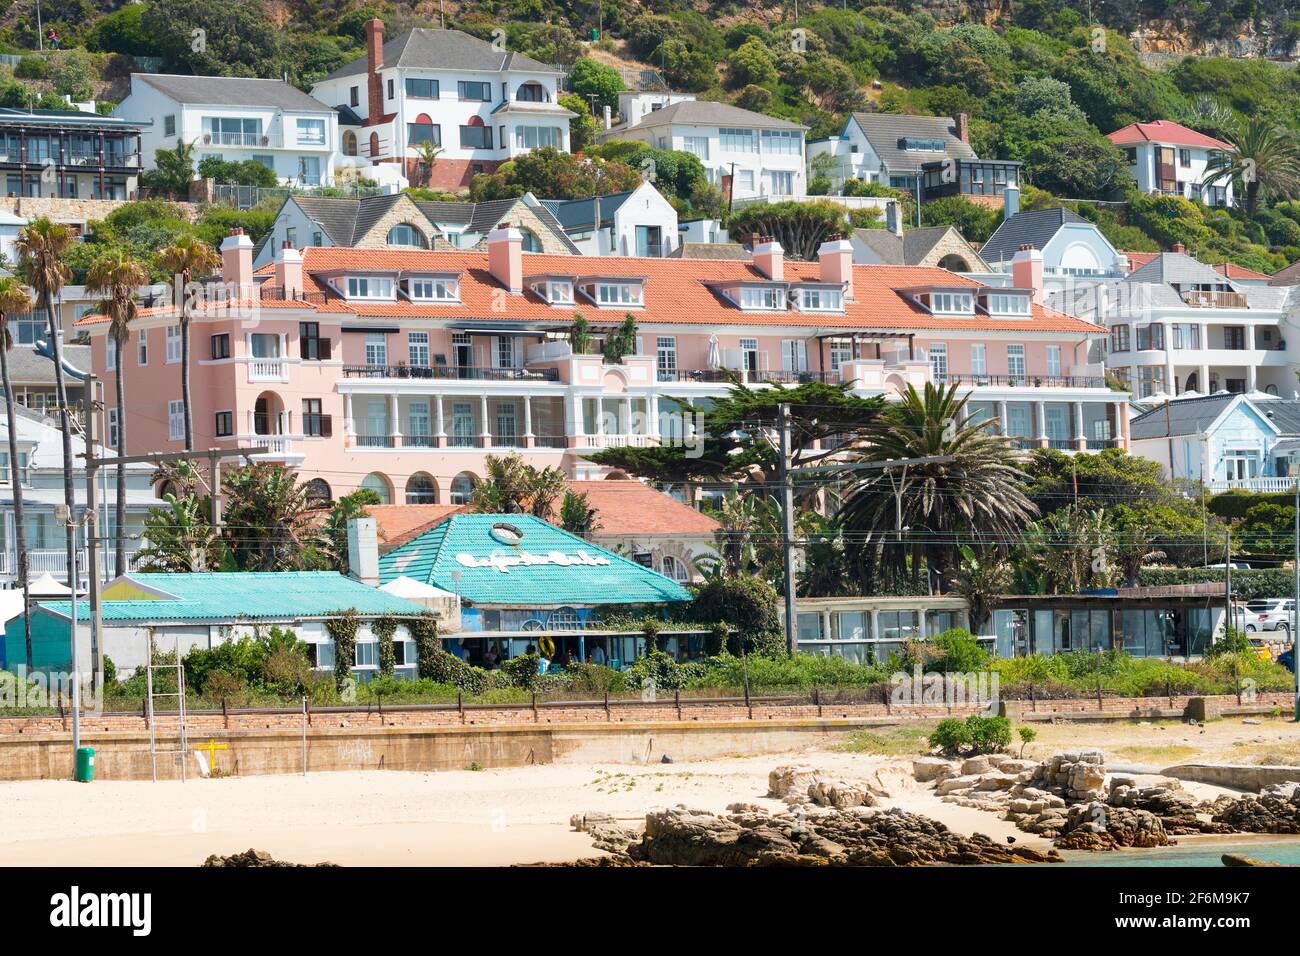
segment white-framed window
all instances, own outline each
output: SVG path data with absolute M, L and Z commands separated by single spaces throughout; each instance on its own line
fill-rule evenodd
M 1008 376 L 1014 378 L 1023 378 L 1025 374 L 1025 346 L 1021 344 L 1012 344 L 1007 346 Z
M 754 171 L 749 169 L 736 170 L 737 183 L 736 181 L 736 189 L 751 193 L 754 189 Z
M 1047 376 L 1055 378 L 1061 376 L 1061 347 L 1058 345 L 1048 345 L 1046 348 L 1046 354 Z
M 985 343 L 973 343 L 971 347 L 971 370 L 973 375 L 978 376 L 983 376 L 987 375 L 987 347 Z
M 1030 311 L 1030 297 L 1026 295 L 1004 294 L 999 293 L 987 295 L 986 302 L 990 313 L 1002 315 L 1028 315 Z
M 782 354 L 784 370 L 789 372 L 802 373 L 807 371 L 807 341 L 802 339 L 782 340 Z
M 508 369 L 517 367 L 516 362 L 516 343 L 514 338 L 510 336 L 496 336 L 495 367 Z
M 388 362 L 387 355 L 387 343 L 386 334 L 382 332 L 367 332 L 365 338 L 365 352 L 366 364 L 370 366 L 387 366 Z
M 658 336 L 656 340 L 657 376 L 660 381 L 671 381 L 676 377 L 677 365 L 677 346 L 675 336 Z
M 783 195 L 788 196 L 794 194 L 794 171 L 768 170 L 769 192 L 774 195 Z
M 641 303 L 641 290 L 638 285 L 630 284 L 623 284 L 601 283 L 596 285 L 596 301 L 602 305 L 637 305 Z
M 347 280 L 348 298 L 380 298 L 389 299 L 393 298 L 394 283 L 392 279 L 387 277 L 365 277 L 349 276 Z
M 948 371 L 948 348 L 946 343 L 932 343 L 928 345 L 932 377 L 937 382 L 946 382 Z
M 709 138 L 706 136 L 685 136 L 683 139 L 683 151 L 690 153 L 703 161 L 709 160 Z
M 839 372 L 842 366 L 847 362 L 851 361 L 853 357 L 853 353 L 851 345 L 832 342 L 829 347 L 829 357 L 831 370 L 834 372 Z
M 326 136 L 326 121 L 322 119 L 301 119 L 296 119 L 297 141 L 298 145 L 324 145 Z
M 802 134 L 796 130 L 763 130 L 761 135 L 762 151 L 766 153 L 790 155 L 800 155 Z
M 142 367 L 147 366 L 148 362 L 148 337 L 146 329 L 140 328 L 137 334 L 137 355 L 138 365 Z
M 547 296 L 550 304 L 573 304 L 573 285 L 570 281 L 550 280 L 547 283 Z
M 496 437 L 500 442 L 513 443 L 517 437 L 517 425 L 516 406 L 513 401 L 501 401 L 497 403 L 496 414 Z
M 563 138 L 561 130 L 557 127 L 541 126 L 520 126 L 515 129 L 515 148 L 528 149 L 550 146 L 559 149 L 563 144 Z
M 399 223 L 391 228 L 386 237 L 386 244 L 393 246 L 419 248 L 427 248 L 428 244 L 423 234 L 409 223 Z
M 452 408 L 452 432 L 451 445 L 455 447 L 471 447 L 476 444 L 473 427 L 473 412 L 472 405 L 467 402 L 454 402 Z M 463 501 L 457 501 L 455 495 L 456 487 L 453 483 L 452 490 L 452 503 L 466 503 Z
M 408 281 L 408 293 L 413 300 L 439 301 L 458 301 L 458 282 L 453 279 L 431 278 L 429 279 L 412 279 Z
M 842 291 L 838 289 L 814 289 L 802 289 L 801 308 L 806 311 L 841 311 L 843 307 L 843 298 Z
M 117 368 L 118 344 L 116 340 L 111 334 L 106 337 L 106 371 L 113 371 Z
M 751 153 L 756 151 L 757 143 L 753 129 L 733 128 L 720 128 L 719 133 L 720 145 L 722 152 L 736 152 Z
M 168 402 L 168 428 L 169 440 L 184 440 L 184 402 L 179 400 L 173 400 Z
M 430 361 L 429 333 L 413 331 L 408 333 L 408 342 L 409 362 L 411 366 L 425 368 L 429 367 Z
M 250 351 L 253 358 L 264 359 L 275 359 L 281 357 L 281 338 L 279 334 L 271 333 L 251 333 L 249 337 Z
M 931 312 L 935 313 L 952 314 L 971 314 L 973 307 L 973 296 L 968 293 L 944 292 L 937 292 L 930 295 Z
M 689 581 L 689 572 L 684 562 L 672 555 L 664 555 L 661 559 L 660 570 L 663 575 L 679 583 L 685 583 Z
M 177 325 L 166 326 L 166 355 L 165 360 L 167 364 L 173 364 L 181 361 L 181 327 Z
M 10 464 L 10 457 L 7 448 L 0 450 L 0 484 L 7 483 L 11 481 Z M 28 480 L 29 451 L 20 451 L 18 454 L 19 480 L 22 484 L 27 484 Z
M 108 444 L 110 448 L 117 449 L 119 442 L 119 411 L 117 407 L 108 408 L 107 417 Z
M 407 435 L 413 437 L 426 437 L 431 435 L 430 416 L 430 402 L 421 400 L 412 400 L 408 407 L 408 420 Z
M 784 309 L 785 304 L 784 290 L 775 286 L 763 286 L 759 287 L 743 287 L 740 291 L 740 304 L 743 309 L 765 309 L 769 310 Z

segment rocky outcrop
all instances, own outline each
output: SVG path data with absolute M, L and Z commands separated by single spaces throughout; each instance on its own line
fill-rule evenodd
M 1267 788 L 1257 795 L 1248 795 L 1226 804 L 1213 818 L 1214 822 L 1226 824 L 1237 830 L 1248 832 L 1292 834 L 1300 833 L 1300 784 L 1289 782 Z
M 1150 811 L 1111 806 L 1100 801 L 1074 804 L 1068 810 L 1064 825 L 1055 844 L 1060 849 L 1110 850 L 1120 847 L 1148 848 L 1169 845 L 1171 841 L 1160 818 Z
M 813 805 L 841 809 L 876 805 L 875 792 L 880 791 L 866 782 L 855 782 L 823 778 L 818 770 L 805 766 L 787 766 L 779 766 L 770 772 L 768 796 L 782 801 L 791 806 Z
M 822 810 L 811 813 L 789 810 L 774 814 L 750 811 L 721 816 L 681 806 L 647 813 L 644 837 L 627 850 L 632 860 L 660 865 L 719 866 L 901 866 L 1060 862 L 1056 853 L 998 844 L 984 835 L 962 836 L 931 819 L 895 809 Z
M 301 864 L 275 860 L 270 853 L 251 848 L 246 851 L 225 856 L 212 854 L 200 865 L 205 868 L 293 868 L 316 867 L 335 867 L 339 865 L 331 862 L 322 862 L 314 864 Z

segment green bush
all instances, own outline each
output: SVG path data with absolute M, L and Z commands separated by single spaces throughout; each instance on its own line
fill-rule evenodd
M 655 650 L 634 662 L 624 673 L 625 684 L 628 688 L 635 689 L 643 687 L 647 679 L 653 679 L 656 688 L 670 690 L 680 689 L 688 686 L 692 678 L 699 674 L 701 665 L 692 663 L 680 664 L 663 651 Z
M 693 620 L 710 625 L 718 621 L 726 621 L 730 625 L 729 652 L 775 656 L 785 651 L 783 626 L 780 617 L 778 596 L 773 586 L 765 580 L 752 575 L 714 576 L 697 587 L 690 611 Z
M 957 718 L 942 719 L 928 738 L 931 747 L 937 747 L 947 756 L 959 756 L 968 751 L 972 755 L 978 755 L 1001 752 L 1011 743 L 1012 729 L 1008 719 L 1000 716 L 985 716 L 971 715 L 963 721 Z
M 1226 654 L 1249 654 L 1252 649 L 1251 641 L 1246 633 L 1235 628 L 1228 627 L 1222 639 L 1211 643 L 1206 649 L 1205 656 L 1211 658 Z
M 744 658 L 728 655 L 709 658 L 698 663 L 698 675 L 690 679 L 690 687 L 729 689 L 744 687 L 746 675 L 751 688 L 809 690 L 815 687 L 865 687 L 884 682 L 889 678 L 885 669 L 876 665 L 859 665 L 838 656 L 806 654 L 786 655 L 775 656 L 752 656 Z
M 1233 599 L 1245 601 L 1260 598 L 1287 596 L 1294 591 L 1293 571 L 1286 568 L 1251 568 L 1231 571 Z M 1225 578 L 1225 569 L 1201 568 L 1176 569 L 1164 568 L 1144 568 L 1139 573 L 1139 585 L 1144 586 L 1163 586 L 1177 584 L 1204 583 L 1222 583 Z
M 929 735 L 928 742 L 932 748 L 939 748 L 946 756 L 957 756 L 972 743 L 970 732 L 965 722 L 957 718 L 947 718 L 940 721 L 933 732 Z

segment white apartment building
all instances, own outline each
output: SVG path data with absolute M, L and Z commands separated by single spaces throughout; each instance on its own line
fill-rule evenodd
M 1203 186 L 1207 165 L 1213 153 L 1232 149 L 1228 144 L 1169 120 L 1158 120 L 1150 123 L 1134 123 L 1108 134 L 1108 139 L 1124 151 L 1139 189 L 1145 193 L 1182 196 L 1189 199 L 1200 199 L 1208 205 L 1217 206 L 1231 205 L 1234 201 L 1231 176 Z
M 575 115 L 559 105 L 561 70 L 455 30 L 414 29 L 385 42 L 382 20 L 367 22 L 367 54 L 313 85 L 312 97 L 336 109 L 340 118 L 339 161 L 365 176 L 374 178 L 374 167 L 395 163 L 410 183 L 452 190 L 467 187 L 474 174 L 494 171 L 502 162 L 544 145 L 569 151 L 569 120 Z M 441 149 L 432 168 L 422 165 L 416 148 L 425 141 Z
M 711 180 L 733 199 L 765 198 L 772 201 L 805 197 L 807 189 L 805 166 L 805 126 L 726 104 L 685 99 L 641 112 L 641 99 L 667 94 L 641 94 L 620 99 L 620 109 L 641 117 L 636 123 L 621 122 L 598 135 L 601 142 L 616 140 L 639 140 L 657 148 L 690 152 L 701 160 Z
M 1289 397 L 1295 390 L 1299 337 L 1291 331 L 1292 288 L 1241 284 L 1187 255 L 1180 245 L 1174 251 L 1157 255 L 1121 280 L 1098 284 L 1090 296 L 1080 298 L 1076 314 L 1109 327 L 1106 367 L 1115 377 L 1128 383 L 1136 400 L 1186 393 L 1261 393 Z
M 334 145 L 338 137 L 336 112 L 285 82 L 269 79 L 189 76 L 158 74 L 131 74 L 131 92 L 115 109 L 112 115 L 151 125 L 142 127 L 142 148 L 144 169 L 156 168 L 155 151 L 174 148 L 179 140 L 195 145 L 195 163 L 213 155 L 230 162 L 254 160 L 272 169 L 283 184 L 308 186 L 331 185 L 334 181 Z

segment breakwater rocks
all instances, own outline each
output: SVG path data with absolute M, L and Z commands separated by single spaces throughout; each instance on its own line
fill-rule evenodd
M 293 868 L 316 867 L 337 867 L 338 864 L 327 862 L 312 864 L 299 864 L 290 862 L 275 860 L 270 853 L 251 848 L 246 851 L 224 856 L 212 854 L 200 866 L 206 868 Z
M 1300 833 L 1300 783 L 1289 782 L 1268 787 L 1259 794 L 1242 797 L 1236 800 L 1221 802 L 1213 819 L 1242 832 L 1290 834 Z
M 790 808 L 773 814 L 753 806 L 734 805 L 724 816 L 682 806 L 652 811 L 646 814 L 644 831 L 621 851 L 631 861 L 644 864 L 686 866 L 884 866 L 963 865 L 1061 862 L 1059 854 L 997 843 L 982 835 L 966 836 L 954 833 L 937 821 L 897 809 L 881 810 L 858 806 L 847 810 Z
M 937 794 L 946 802 L 998 813 L 1024 831 L 1052 839 L 1063 849 L 1107 850 L 1122 847 L 1154 847 L 1172 844 L 1171 837 L 1193 833 L 1234 833 L 1234 826 L 1211 815 L 1222 810 L 1222 804 L 1205 805 L 1183 790 L 1180 781 L 1161 777 L 1142 786 L 1131 776 L 1106 775 L 1103 755 L 1098 750 L 1061 753 L 1039 762 L 1019 760 L 1003 755 L 980 756 L 958 761 L 926 756 L 913 762 L 913 775 L 918 782 L 934 782 Z

